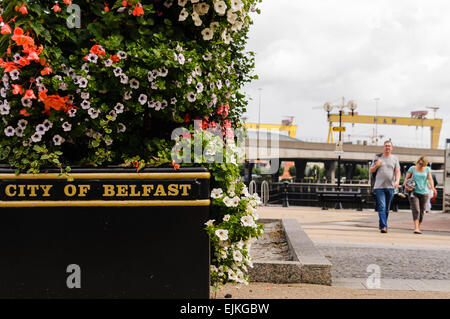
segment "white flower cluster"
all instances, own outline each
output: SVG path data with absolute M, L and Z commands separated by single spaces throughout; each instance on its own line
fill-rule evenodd
M 211 191 L 211 198 L 222 203 L 228 208 L 232 208 L 239 207 L 239 213 L 227 214 L 223 217 L 222 223 L 217 224 L 217 229 L 213 232 L 219 242 L 216 248 L 215 256 L 219 266 L 211 265 L 212 276 L 216 276 L 216 278 L 219 282 L 232 281 L 238 283 L 248 284 L 248 277 L 245 273 L 248 271 L 248 267 L 254 267 L 249 254 L 252 243 L 257 239 L 254 237 L 250 237 L 246 240 L 240 239 L 236 242 L 232 242 L 227 227 L 239 227 L 256 229 L 258 226 L 256 222 L 259 218 L 256 207 L 260 201 L 258 194 L 249 194 L 247 187 L 242 184 L 239 185 L 240 193 L 236 195 L 236 184 L 232 183 L 226 192 L 220 188 L 216 188 Z M 215 226 L 215 220 L 209 220 L 205 225 L 211 228 Z M 239 224 L 231 225 L 229 223 L 237 220 Z
M 204 2 L 200 2 L 197 0 L 178 0 L 177 4 L 181 8 L 178 19 L 180 22 L 193 20 L 192 21 L 196 27 L 203 27 L 201 32 L 202 36 L 205 41 L 209 41 L 213 39 L 215 34 L 218 34 L 220 38 L 225 44 L 229 44 L 231 41 L 231 33 L 237 32 L 249 24 L 248 12 L 245 5 L 249 0 L 231 0 L 229 4 L 223 0 L 212 0 Z M 216 17 L 216 21 L 211 21 L 208 26 L 204 20 L 202 20 L 212 10 Z M 224 22 L 221 27 L 220 20 Z M 226 28 L 222 26 L 226 24 Z M 171 1 L 170 6 L 173 5 Z

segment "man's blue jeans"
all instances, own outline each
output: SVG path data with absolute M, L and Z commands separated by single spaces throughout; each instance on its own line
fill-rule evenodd
M 379 216 L 379 229 L 388 228 L 387 226 L 387 222 L 391 205 L 394 195 L 394 189 L 388 188 L 384 188 L 382 189 L 376 189 L 377 204 L 377 208 Z

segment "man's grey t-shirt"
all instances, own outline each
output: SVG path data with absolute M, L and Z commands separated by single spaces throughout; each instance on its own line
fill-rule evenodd
M 382 158 L 382 162 L 381 166 L 377 169 L 376 174 L 376 178 L 374 186 L 374 189 L 389 188 L 394 188 L 395 178 L 395 169 L 400 169 L 400 165 L 398 159 L 393 154 L 386 158 L 383 154 Z M 379 157 L 380 156 L 376 156 L 371 166 L 375 166 L 375 165 Z

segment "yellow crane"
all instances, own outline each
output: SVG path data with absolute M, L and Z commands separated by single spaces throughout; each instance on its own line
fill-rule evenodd
M 296 137 L 297 129 L 297 125 L 287 124 L 288 125 L 280 124 L 282 125 L 272 124 L 268 124 L 248 123 L 243 123 L 243 125 L 249 129 L 253 129 L 257 130 L 262 129 L 270 130 L 275 129 L 281 131 L 286 131 L 288 132 L 290 137 L 294 138 Z
M 440 134 L 442 126 L 442 119 L 428 119 L 423 117 L 400 117 L 378 116 L 351 115 L 346 115 L 342 115 L 342 123 L 378 124 L 394 125 L 430 127 L 431 131 L 431 149 L 437 149 L 438 147 Z M 332 136 L 333 132 L 333 123 L 339 123 L 339 114 L 329 114 L 328 119 L 330 123 L 328 138 L 328 143 L 333 143 L 333 140 Z M 419 113 L 417 112 L 411 112 L 414 113 Z

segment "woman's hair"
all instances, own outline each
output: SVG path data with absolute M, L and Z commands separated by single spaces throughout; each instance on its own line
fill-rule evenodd
M 421 156 L 416 162 L 417 165 L 419 161 L 423 161 L 423 166 L 426 167 L 428 165 L 429 161 L 427 157 L 425 156 Z

